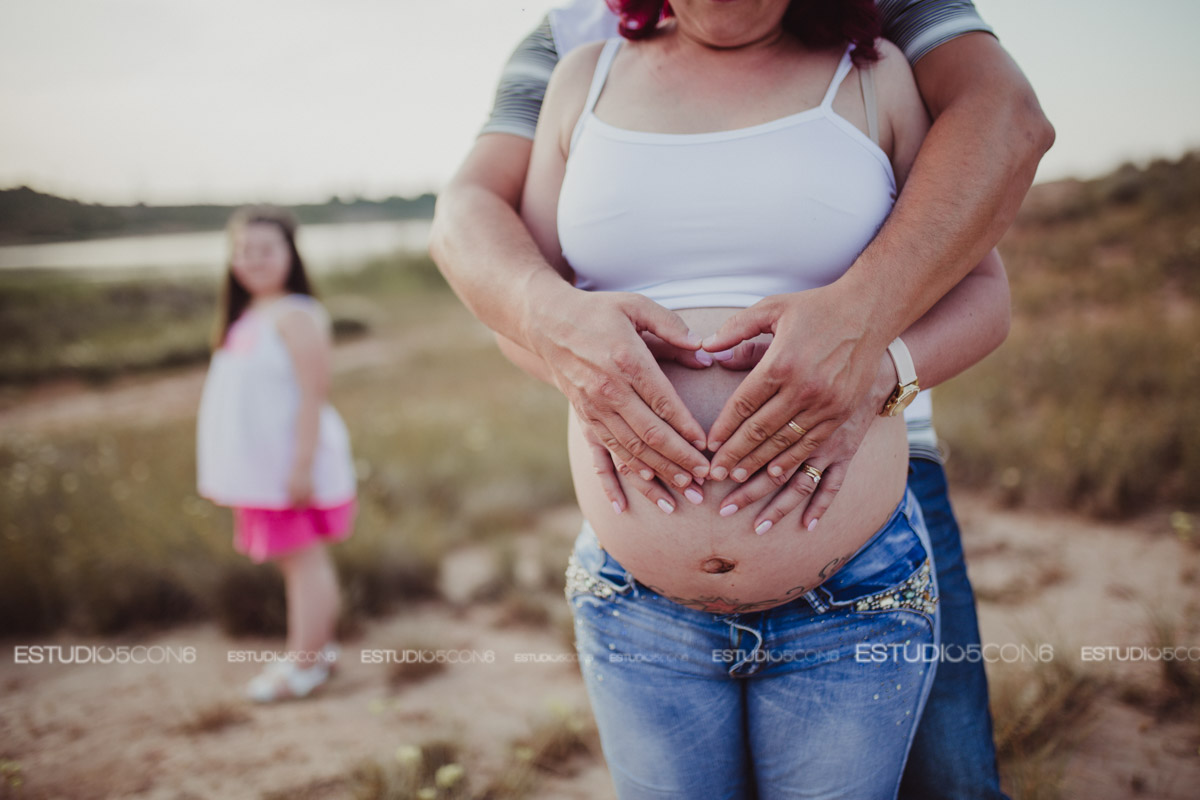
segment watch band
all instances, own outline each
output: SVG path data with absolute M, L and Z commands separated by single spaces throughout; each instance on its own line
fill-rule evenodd
M 887 350 L 892 359 L 897 371 L 898 381 L 898 387 L 903 387 L 916 382 L 917 378 L 914 362 L 908 349 L 901 339 L 898 337 L 888 345 Z

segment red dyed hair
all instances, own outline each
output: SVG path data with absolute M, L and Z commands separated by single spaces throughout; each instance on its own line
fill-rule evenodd
M 881 35 L 881 23 L 874 0 L 791 0 L 783 19 L 783 27 L 808 47 L 815 49 L 826 49 L 855 44 L 852 59 L 856 64 L 876 61 L 879 57 L 874 40 Z M 659 20 L 674 15 L 667 0 L 606 0 L 607 5 L 619 18 L 619 33 L 628 39 L 644 39 L 654 35 Z

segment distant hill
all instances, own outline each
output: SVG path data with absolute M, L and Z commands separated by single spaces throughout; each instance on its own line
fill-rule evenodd
M 221 229 L 236 206 L 218 205 L 153 206 L 142 204 L 127 206 L 111 206 L 85 203 L 44 193 L 24 186 L 0 191 L 0 244 L 17 244 L 111 236 Z M 357 199 L 346 202 L 336 198 L 326 203 L 289 206 L 301 223 L 358 222 L 395 219 L 431 218 L 436 197 L 428 193 L 415 198 L 392 197 L 379 201 Z

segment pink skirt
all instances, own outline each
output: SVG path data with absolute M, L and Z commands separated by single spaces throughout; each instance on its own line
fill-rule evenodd
M 315 543 L 330 543 L 348 538 L 352 531 L 352 525 L 356 510 L 356 501 L 353 499 L 344 504 L 328 508 L 284 509 L 280 510 L 245 507 L 233 508 L 235 524 L 234 548 L 258 564 L 277 558 Z

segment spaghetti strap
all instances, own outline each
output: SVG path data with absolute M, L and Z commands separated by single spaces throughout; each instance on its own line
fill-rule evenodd
M 853 65 L 850 56 L 855 46 L 851 43 L 847 47 L 841 59 L 828 89 L 821 103 L 821 107 L 829 108 L 841 84 Z
M 576 142 L 582 131 L 585 121 L 592 113 L 595 105 L 604 86 L 617 52 L 623 41 L 621 37 L 614 37 L 606 41 L 599 56 L 583 109 L 574 127 L 570 140 L 568 152 L 574 149 Z
M 874 80 L 874 64 L 860 69 L 859 74 L 864 101 L 869 136 L 872 142 L 879 146 L 879 140 L 878 114 Z
M 592 112 L 605 83 L 617 52 L 623 41 L 621 37 L 615 37 L 606 41 L 598 59 L 584 109 L 585 114 Z

